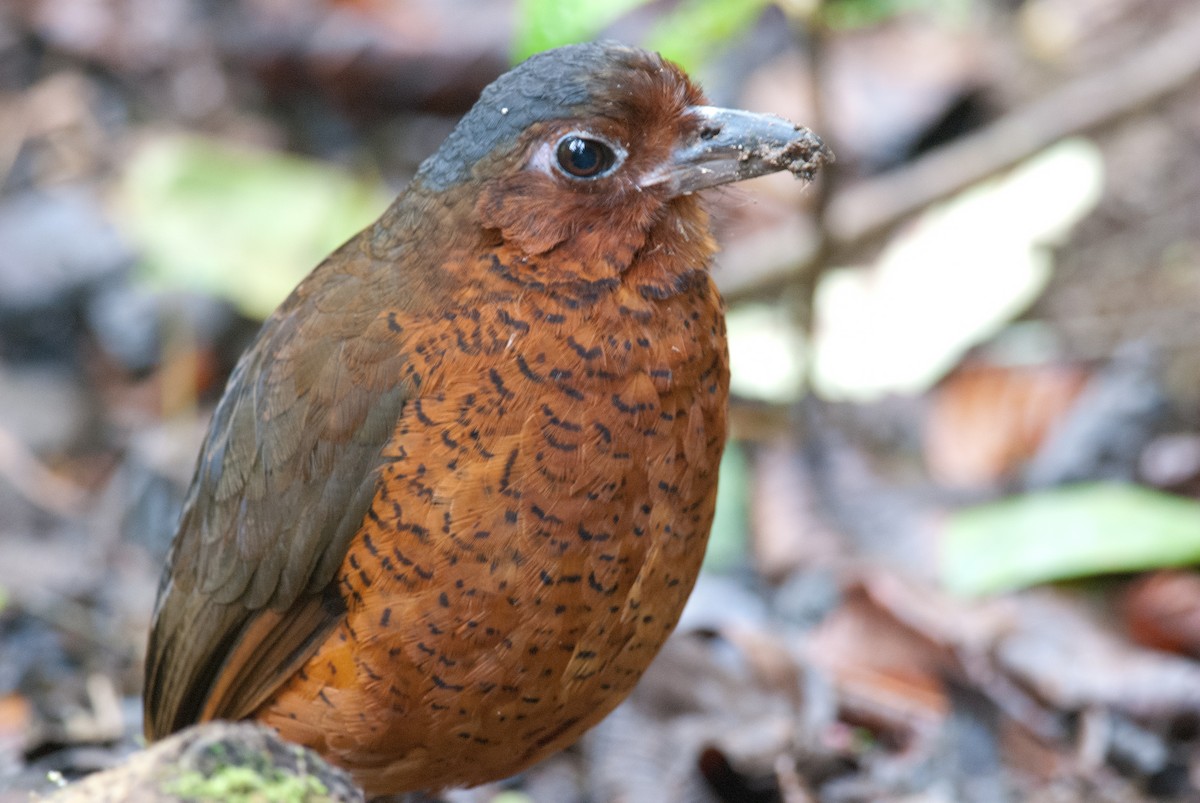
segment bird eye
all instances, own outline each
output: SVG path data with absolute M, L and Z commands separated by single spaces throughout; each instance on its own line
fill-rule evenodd
M 611 170 L 618 158 L 612 148 L 604 142 L 575 135 L 568 135 L 559 142 L 556 154 L 559 167 L 570 176 L 581 178 L 595 178 Z

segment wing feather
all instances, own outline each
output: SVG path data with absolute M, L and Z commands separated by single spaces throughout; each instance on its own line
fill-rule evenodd
M 375 495 L 380 454 L 414 388 L 405 378 L 406 352 L 402 336 L 388 326 L 387 313 L 403 316 L 418 303 L 413 292 L 397 292 L 394 301 L 380 298 L 378 274 L 362 268 L 372 258 L 360 236 L 323 262 L 270 319 L 233 373 L 204 445 L 160 588 L 148 651 L 145 696 L 147 737 L 157 738 L 204 718 L 245 718 L 308 657 L 341 614 L 326 592 Z M 397 264 L 376 265 L 379 271 L 397 271 Z

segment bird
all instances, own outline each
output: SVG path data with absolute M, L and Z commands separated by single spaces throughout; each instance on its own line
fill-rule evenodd
M 611 42 L 592 42 L 537 53 L 494 81 L 380 218 L 321 261 L 269 318 L 234 370 L 212 416 L 158 590 L 146 657 L 143 730 L 151 741 L 207 719 L 256 720 L 344 768 L 371 796 L 476 785 L 513 775 L 576 740 L 625 698 L 674 628 L 698 574 L 713 517 L 726 425 L 729 367 L 722 300 L 708 272 L 717 247 L 700 191 L 785 169 L 809 181 L 833 155 L 815 133 L 775 116 L 714 107 L 681 69 L 653 52 Z

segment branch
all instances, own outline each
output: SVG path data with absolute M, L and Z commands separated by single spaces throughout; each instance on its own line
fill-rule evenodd
M 927 154 L 913 163 L 877 177 L 862 180 L 835 193 L 825 214 L 825 230 L 834 250 L 849 249 L 888 230 L 932 204 L 1011 167 L 1064 138 L 1109 126 L 1200 79 L 1200 13 L 1193 11 L 1184 15 L 1168 32 L 1107 69 L 1079 77 L 1046 96 L 1012 112 L 988 126 Z M 794 222 L 784 227 L 759 235 L 752 244 L 730 248 L 723 259 L 720 283 L 728 299 L 771 290 L 803 273 L 820 250 L 815 231 L 798 240 Z

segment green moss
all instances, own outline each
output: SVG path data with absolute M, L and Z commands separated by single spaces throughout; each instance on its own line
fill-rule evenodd
M 187 771 L 166 784 L 165 791 L 186 800 L 201 803 L 208 801 L 224 803 L 314 803 L 328 799 L 328 790 L 321 780 L 313 776 L 291 776 L 277 770 L 261 773 L 252 768 L 239 766 L 225 766 L 208 775 L 195 771 Z

